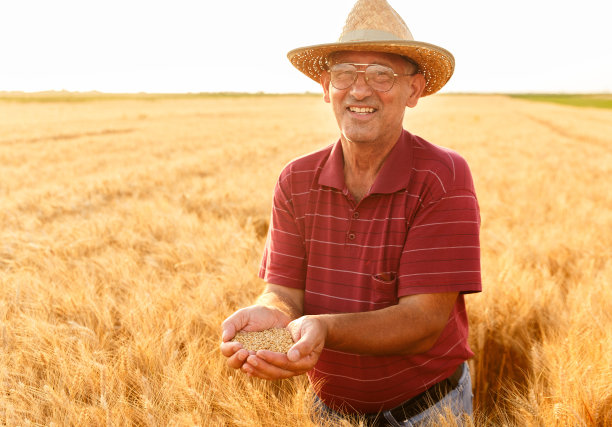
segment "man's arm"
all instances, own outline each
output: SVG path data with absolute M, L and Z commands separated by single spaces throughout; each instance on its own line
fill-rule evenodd
M 323 347 L 357 354 L 382 355 L 418 354 L 429 350 L 434 344 L 445 327 L 455 303 L 458 292 L 451 293 L 419 294 L 400 298 L 399 304 L 384 309 L 367 312 L 303 316 L 289 323 L 288 327 L 297 342 L 286 355 L 271 352 L 263 350 L 249 356 L 242 369 L 251 375 L 266 379 L 286 378 L 304 373 L 313 368 Z
M 365 312 L 318 316 L 323 323 L 326 331 L 326 348 L 353 353 L 372 355 L 409 355 L 422 353 L 427 351 L 433 346 L 446 325 L 456 300 L 458 292 L 446 293 L 422 294 L 407 296 L 400 298 L 399 304 L 380 310 Z
M 303 299 L 304 291 L 277 285 L 267 284 L 266 288 L 254 305 L 238 310 L 222 323 L 222 336 L 221 353 L 228 358 L 227 365 L 235 369 L 239 369 L 250 354 L 256 354 L 243 349 L 240 343 L 231 341 L 238 331 L 260 331 L 275 327 L 284 328 L 293 320 L 300 317 L 303 311 Z
M 291 288 L 284 286 L 272 284 L 267 284 L 265 289 L 261 296 L 257 300 L 256 304 L 278 309 L 284 313 L 291 321 L 302 316 L 303 312 L 304 290 L 300 289 Z

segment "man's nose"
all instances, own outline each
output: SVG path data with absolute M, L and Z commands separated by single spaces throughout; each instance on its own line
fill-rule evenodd
M 357 72 L 357 77 L 352 86 L 350 92 L 353 97 L 357 99 L 362 99 L 372 94 L 372 89 L 367 82 L 365 72 Z

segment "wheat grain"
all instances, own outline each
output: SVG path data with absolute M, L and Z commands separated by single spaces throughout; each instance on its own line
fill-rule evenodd
M 242 331 L 238 332 L 232 341 L 240 342 L 245 349 L 254 351 L 261 350 L 268 350 L 281 353 L 287 353 L 293 344 L 293 341 L 290 332 L 284 328 L 274 328 L 255 332 Z

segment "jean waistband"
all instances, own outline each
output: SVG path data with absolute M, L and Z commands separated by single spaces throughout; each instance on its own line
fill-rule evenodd
M 420 413 L 439 402 L 445 396 L 451 391 L 457 387 L 463 374 L 465 363 L 461 363 L 454 372 L 447 378 L 435 384 L 423 392 L 389 411 L 394 418 L 399 420 L 408 419 Z M 373 413 L 371 414 L 366 414 L 366 420 L 384 419 L 380 413 Z

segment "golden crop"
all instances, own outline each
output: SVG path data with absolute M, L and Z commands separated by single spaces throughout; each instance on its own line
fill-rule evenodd
M 305 377 L 271 383 L 248 378 L 227 368 L 219 350 L 221 321 L 238 308 L 251 304 L 264 285 L 256 276 L 267 229 L 273 185 L 283 165 L 291 159 L 334 142 L 339 133 L 329 107 L 317 96 L 115 98 L 80 102 L 0 103 L 0 425 L 310 425 L 309 406 L 312 396 Z M 461 153 L 471 165 L 481 208 L 484 293 L 466 296 L 470 316 L 477 425 L 612 425 L 612 264 L 610 260 L 612 241 L 612 111 L 536 103 L 499 96 L 438 95 L 424 99 L 416 109 L 406 111 L 406 129 Z

